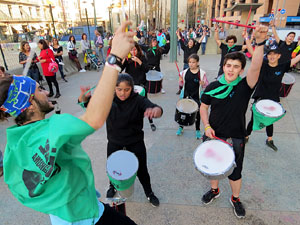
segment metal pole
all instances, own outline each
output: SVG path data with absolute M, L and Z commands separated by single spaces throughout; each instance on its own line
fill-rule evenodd
M 174 62 L 177 61 L 177 37 L 176 32 L 178 24 L 178 0 L 171 0 L 171 25 L 170 36 L 171 40 L 170 45 L 170 62 Z
M 280 25 L 279 26 L 281 27 L 282 18 L 283 14 L 281 14 L 280 17 Z M 283 1 L 282 9 L 284 9 L 286 1 L 286 0 Z
M 52 7 L 51 4 L 49 4 L 50 12 L 52 20 L 53 27 L 55 38 L 57 38 L 55 27 L 53 15 L 52 11 Z
M 3 60 L 5 68 L 6 68 L 7 71 L 8 69 L 8 68 L 5 57 L 3 52 L 2 45 L 0 42 L 0 49 Z
M 87 8 L 85 8 L 85 11 L 87 23 L 88 28 L 89 42 L 91 48 L 91 44 L 90 33 L 90 29 L 88 19 Z
M 94 12 L 94 23 L 95 29 L 97 26 L 97 20 L 96 13 L 95 0 L 93 0 Z

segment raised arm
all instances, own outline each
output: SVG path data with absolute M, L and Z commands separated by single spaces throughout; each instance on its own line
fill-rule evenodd
M 270 23 L 269 23 L 272 29 L 272 32 L 277 43 L 281 42 L 280 41 L 280 39 L 277 33 L 274 20 L 270 20 Z
M 264 48 L 265 41 L 267 36 L 268 28 L 268 27 L 261 25 L 257 26 L 254 32 L 254 36 L 257 44 L 254 51 L 251 64 L 250 67 L 247 72 L 247 82 L 249 86 L 249 87 L 254 88 L 258 80 L 263 60 Z
M 118 75 L 118 71 L 110 66 L 105 66 L 102 76 L 88 105 L 86 112 L 80 118 L 91 126 L 95 129 L 101 128 L 105 122 L 110 111 L 117 79 Z M 125 28 L 132 24 L 128 21 L 123 23 L 116 32 L 113 40 L 111 53 L 123 59 L 127 56 L 131 48 L 134 47 L 133 32 L 125 32 Z
M 215 26 L 215 31 L 214 38 L 218 46 L 219 48 L 221 44 L 221 40 L 219 38 L 219 32 L 217 24 Z
M 296 64 L 300 61 L 300 53 L 299 55 L 292 59 L 291 58 L 291 63 L 290 67 L 294 66 Z
M 207 34 L 206 29 L 203 33 L 203 34 L 199 40 L 198 39 L 198 43 L 201 43 L 203 39 L 204 39 Z
M 251 46 L 252 41 L 252 37 L 251 35 L 251 39 L 249 39 L 248 34 L 245 30 L 243 33 L 244 40 L 245 38 L 246 45 L 243 45 L 243 49 L 241 50 L 243 50 L 247 49 L 248 51 L 251 55 L 252 57 L 254 52 L 252 45 Z

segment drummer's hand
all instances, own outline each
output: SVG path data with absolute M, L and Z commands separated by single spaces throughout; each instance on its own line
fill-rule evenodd
M 112 44 L 111 54 L 113 54 L 123 59 L 124 58 L 127 56 L 130 51 L 134 46 L 134 42 L 133 38 L 134 34 L 133 32 L 126 32 L 126 28 L 132 23 L 130 21 L 126 21 L 122 23 L 122 24 L 115 33 L 115 35 L 113 39 Z
M 144 111 L 144 116 L 149 118 L 150 119 L 155 118 L 159 118 L 161 116 L 162 112 L 161 108 L 159 107 L 155 107 L 153 108 L 147 108 L 145 112 Z
M 88 92 L 86 95 L 85 93 L 90 90 L 90 86 L 80 86 L 80 92 L 81 90 L 80 94 L 79 99 L 80 102 L 84 102 L 88 100 L 88 98 L 92 97 L 91 96 L 91 92 Z
M 205 135 L 210 138 L 213 139 L 215 135 L 215 131 L 211 128 L 210 128 L 205 131 Z
M 140 66 L 142 63 L 142 62 L 138 57 L 134 56 L 133 55 L 131 59 L 135 62 L 137 62 Z
M 206 83 L 203 81 L 204 80 L 200 81 L 200 85 L 202 86 Z
M 257 25 L 255 30 L 254 31 L 254 36 L 256 40 L 256 43 L 260 43 L 265 40 L 267 39 L 268 27 L 263 25 Z

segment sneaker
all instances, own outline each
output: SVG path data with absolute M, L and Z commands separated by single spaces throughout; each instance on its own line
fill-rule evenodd
M 196 139 L 200 139 L 201 137 L 201 135 L 200 130 L 196 130 Z
M 271 148 L 275 151 L 278 151 L 278 149 L 274 144 L 273 140 L 270 141 L 266 140 L 266 145 Z
M 63 81 L 68 82 L 64 77 L 63 80 Z
M 150 123 L 151 129 L 153 132 L 156 131 L 156 126 L 152 123 L 151 125 Z
M 242 203 L 241 203 L 239 198 L 238 197 L 237 201 L 233 201 L 232 197 L 231 196 L 230 200 L 229 200 L 234 210 L 234 213 L 238 219 L 239 217 L 240 219 L 245 217 L 246 213 L 245 209 Z
M 110 185 L 108 191 L 107 189 L 106 198 L 113 198 L 115 195 L 117 191 L 116 190 L 113 185 Z
M 52 93 L 51 91 L 48 96 L 49 97 L 53 97 L 54 95 L 53 91 Z
M 84 69 L 82 69 L 78 72 L 86 72 L 86 70 Z
M 161 89 L 161 93 L 164 94 L 166 93 L 164 89 Z
M 218 192 L 216 192 L 212 189 L 211 188 L 208 192 L 203 195 L 201 201 L 202 199 L 202 202 L 206 205 L 210 204 L 212 201 L 220 196 L 220 192 L 218 188 Z
M 245 144 L 247 144 L 249 140 L 249 136 L 245 137 Z
M 153 207 L 155 207 L 159 206 L 160 202 L 159 204 L 159 199 L 155 196 L 153 192 L 151 192 L 149 196 L 147 196 L 148 201 L 152 204 Z
M 178 90 L 178 92 L 176 92 L 176 95 L 179 95 L 181 92 L 181 90 Z
M 183 133 L 183 128 L 181 127 L 179 127 L 176 133 L 177 136 L 181 136 Z
M 60 93 L 56 93 L 55 97 L 53 98 L 58 98 L 62 95 Z
M 66 65 L 62 62 L 59 62 L 59 65 Z

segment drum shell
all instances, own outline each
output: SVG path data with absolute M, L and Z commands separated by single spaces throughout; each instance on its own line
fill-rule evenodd
M 176 108 L 175 116 L 175 120 L 179 125 L 184 126 L 190 126 L 194 124 L 195 123 L 197 111 L 192 113 L 187 113 L 181 112 Z
M 290 92 L 293 85 L 294 84 L 285 84 L 283 82 L 279 92 L 279 96 L 282 97 L 287 97 Z
M 235 161 L 234 163 L 230 169 L 226 172 L 223 174 L 213 175 L 205 173 L 204 172 L 199 170 L 196 167 L 195 169 L 199 172 L 205 177 L 210 180 L 219 180 L 227 178 L 231 175 L 233 171 L 236 166 L 236 165 Z
M 146 84 L 148 89 L 148 93 L 153 93 L 151 94 L 159 93 L 161 90 L 162 80 L 156 81 L 148 81 L 147 79 Z

